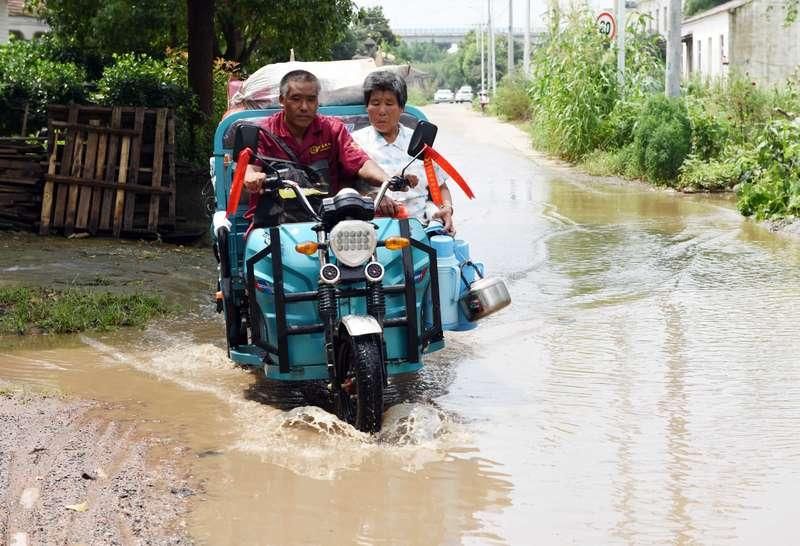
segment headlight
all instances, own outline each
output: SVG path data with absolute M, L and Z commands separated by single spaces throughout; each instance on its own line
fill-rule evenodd
M 329 237 L 329 245 L 335 257 L 343 264 L 350 267 L 357 267 L 369 261 L 375 250 L 377 243 L 375 230 L 372 224 L 358 220 L 346 220 L 338 223 L 331 231 Z

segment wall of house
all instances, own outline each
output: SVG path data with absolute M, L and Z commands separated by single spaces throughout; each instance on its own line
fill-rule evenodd
M 14 16 L 9 18 L 9 33 L 11 33 L 22 39 L 29 40 L 40 36 L 48 31 L 49 27 L 43 22 L 33 17 L 23 16 Z
M 788 26 L 784 25 L 784 3 L 766 0 L 760 1 L 756 0 L 737 9 L 731 16 L 731 32 L 733 39 L 731 46 L 731 65 L 745 73 L 753 80 L 763 85 L 781 84 L 798 69 L 800 61 L 800 20 Z
M 8 11 L 7 0 L 0 0 L 0 44 L 6 43 L 8 40 L 9 31 L 8 24 Z
M 684 22 L 682 26 L 682 36 L 692 35 L 691 54 L 691 62 L 692 74 L 698 74 L 707 78 L 713 78 L 726 75 L 729 64 L 727 64 L 731 57 L 730 50 L 730 14 L 727 10 L 690 22 Z M 684 66 L 689 66 L 688 59 L 684 58 Z M 684 45 L 684 56 L 687 56 L 687 49 Z

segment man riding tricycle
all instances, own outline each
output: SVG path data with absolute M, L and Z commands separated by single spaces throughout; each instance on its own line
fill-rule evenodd
M 501 280 L 482 279 L 481 267 L 474 265 L 450 236 L 429 234 L 417 218 L 377 217 L 377 211 L 401 212 L 386 197 L 386 191 L 401 192 L 416 181 L 404 171 L 388 177 L 378 165 L 356 160 L 349 131 L 368 124 L 365 108 L 356 105 L 322 107 L 318 116 L 315 91 L 299 79 L 297 85 L 281 81 L 280 98 L 282 110 L 249 110 L 229 115 L 219 125 L 215 139 L 214 171 L 217 209 L 213 226 L 214 246 L 219 262 L 218 311 L 224 314 L 227 346 L 231 359 L 241 365 L 263 368 L 267 378 L 283 381 L 326 381 L 337 416 L 365 433 L 379 431 L 384 407 L 383 392 L 392 376 L 420 370 L 424 355 L 444 347 L 443 329 L 467 329 L 474 321 L 508 304 L 508 294 Z M 399 121 L 414 131 L 407 150 L 411 163 L 431 149 L 437 130 L 418 109 L 408 106 Z M 356 174 L 377 187 L 377 194 L 366 196 L 343 184 L 335 170 Z M 248 203 L 242 203 L 242 188 L 248 189 Z M 449 322 L 443 325 L 443 307 Z M 308 157 L 315 150 L 319 158 Z

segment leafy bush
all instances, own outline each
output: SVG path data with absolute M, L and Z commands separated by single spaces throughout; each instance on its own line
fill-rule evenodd
M 537 144 L 568 159 L 577 159 L 597 147 L 611 149 L 624 147 L 632 138 L 632 127 L 643 98 L 657 89 L 662 89 L 663 61 L 652 37 L 646 30 L 644 18 L 632 16 L 627 27 L 625 86 L 619 86 L 616 68 L 616 53 L 614 45 L 597 33 L 594 17 L 584 10 L 568 16 L 566 25 L 553 24 L 545 44 L 534 53 L 532 69 L 533 85 L 531 90 L 534 136 Z
M 530 118 L 530 114 L 531 104 L 528 90 L 530 86 L 530 82 L 524 78 L 520 77 L 510 78 L 504 79 L 498 87 L 493 102 L 493 107 L 498 116 L 508 120 L 525 120 Z
M 597 147 L 601 135 L 599 130 L 602 118 L 611 111 L 617 96 L 617 88 L 615 72 L 616 58 L 612 49 L 607 46 L 607 42 L 597 31 L 593 18 L 586 11 L 570 15 L 564 28 L 555 27 L 544 45 L 536 50 L 533 57 L 532 72 L 533 85 L 531 89 L 533 124 L 536 143 L 568 159 L 577 159 Z
M 625 171 L 624 157 L 620 150 L 612 150 L 596 149 L 584 156 L 581 163 L 585 171 L 589 174 L 595 176 L 603 176 L 622 175 Z
M 691 135 L 691 129 L 684 103 L 678 99 L 671 99 L 661 95 L 653 95 L 647 101 L 637 122 L 634 139 L 634 146 L 638 168 L 651 180 L 657 182 L 667 182 L 676 179 L 680 167 L 689 150 Z
M 120 106 L 134 106 L 182 108 L 197 108 L 193 95 L 189 88 L 186 69 L 173 57 L 160 62 L 145 55 L 128 54 L 114 55 L 114 64 L 106 67 L 98 83 L 97 101 L 102 104 Z
M 680 168 L 689 150 L 690 131 L 687 124 L 682 124 L 679 120 L 673 119 L 658 127 L 650 138 L 645 153 L 643 168 L 644 172 L 652 181 L 665 183 L 673 181 L 677 178 Z
M 777 120 L 772 122 L 766 127 L 752 152 L 748 176 L 743 176 L 745 180 L 740 187 L 738 205 L 740 212 L 746 216 L 754 215 L 758 219 L 792 216 L 800 215 L 800 121 Z
M 423 106 L 430 103 L 432 99 L 432 95 L 429 91 L 416 86 L 408 87 L 408 94 L 407 103 L 411 105 L 418 106 Z
M 601 146 L 606 149 L 620 149 L 633 142 L 636 123 L 647 100 L 651 95 L 663 92 L 664 63 L 657 39 L 647 29 L 648 21 L 644 15 L 632 15 L 627 28 L 625 84 L 620 90 L 620 95 L 614 105 L 613 109 L 603 121 L 601 128 Z
M 684 162 L 680 170 L 680 174 L 676 188 L 686 191 L 716 191 L 733 189 L 739 182 L 742 175 L 742 165 L 733 158 L 729 157 L 718 159 L 705 160 L 697 156 L 690 155 Z
M 636 122 L 640 115 L 643 106 L 643 102 L 638 100 L 629 100 L 621 99 L 616 102 L 612 111 L 604 120 L 602 129 L 603 139 L 600 145 L 603 149 L 607 149 L 611 150 L 623 148 L 633 141 Z
M 707 160 L 719 157 L 729 138 L 730 131 L 728 122 L 716 115 L 708 103 L 687 96 L 686 105 L 692 132 L 691 145 L 691 153 L 701 160 Z
M 196 98 L 188 83 L 188 60 L 185 52 L 171 51 L 164 60 L 157 60 L 144 55 L 127 54 L 114 56 L 115 64 L 107 67 L 98 83 L 97 101 L 103 104 L 174 108 L 176 115 L 176 136 L 177 158 L 205 167 L 213 148 L 213 137 L 217 126 L 227 108 L 227 85 L 231 69 L 230 65 L 222 61 L 215 62 L 213 74 L 214 91 L 211 116 L 206 117 L 200 112 Z
M 22 121 L 25 105 L 28 104 L 28 130 L 35 130 L 46 125 L 47 119 L 47 105 L 53 103 L 65 103 L 84 100 L 84 71 L 74 64 L 54 61 L 47 57 L 47 52 L 40 42 L 36 41 L 29 42 L 13 40 L 0 48 L 0 131 L 4 134 L 19 134 L 22 128 Z

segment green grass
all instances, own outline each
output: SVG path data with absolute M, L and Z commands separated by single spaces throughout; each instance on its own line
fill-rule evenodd
M 129 326 L 142 327 L 151 319 L 169 314 L 171 310 L 162 296 L 137 294 L 131 295 L 123 295 L 107 293 L 98 293 L 73 289 L 62 291 L 38 288 L 17 287 L 7 288 L 0 288 L 0 335 L 38 333 L 64 334 L 90 330 L 101 331 Z
M 424 106 L 432 102 L 432 93 L 417 87 L 412 87 L 408 89 L 407 103 L 414 106 Z

